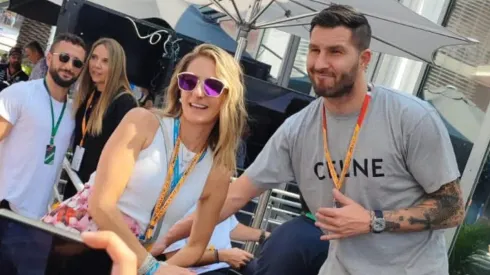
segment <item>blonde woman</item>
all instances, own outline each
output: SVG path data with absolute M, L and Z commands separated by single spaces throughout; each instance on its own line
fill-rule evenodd
M 94 43 L 88 57 L 88 62 L 81 75 L 79 88 L 74 99 L 73 109 L 75 120 L 74 143 L 73 147 L 74 157 L 72 161 L 72 169 L 76 171 L 82 182 L 87 182 L 90 176 L 96 169 L 102 150 L 109 138 L 126 114 L 133 108 L 137 107 L 137 103 L 130 91 L 126 70 L 126 56 L 123 48 L 115 39 L 103 38 Z M 65 190 L 65 198 L 71 198 L 76 192 L 74 185 L 68 184 Z
M 53 213 L 44 220 L 55 224 L 67 220 L 76 222 L 67 226 L 79 230 L 107 230 L 115 232 L 137 255 L 139 269 L 137 274 L 192 274 L 187 269 L 177 268 L 192 266 L 200 259 L 209 241 L 227 192 L 231 175 L 235 172 L 237 146 L 246 118 L 242 72 L 237 62 L 225 51 L 212 45 L 203 44 L 184 57 L 176 68 L 167 92 L 164 110 L 152 112 L 142 108 L 131 110 L 125 117 L 105 146 L 96 173 L 91 178 L 88 185 L 93 185 L 87 192 L 88 200 L 88 211 L 96 226 L 79 226 L 85 219 L 76 213 L 72 216 L 60 217 L 59 213 Z M 148 251 L 158 238 L 164 236 L 169 228 L 184 216 L 197 202 L 197 218 L 187 245 L 167 262 L 157 262 Z M 70 203 L 75 212 L 80 212 L 80 208 L 75 201 Z M 59 209 L 69 207 L 70 202 L 64 202 Z

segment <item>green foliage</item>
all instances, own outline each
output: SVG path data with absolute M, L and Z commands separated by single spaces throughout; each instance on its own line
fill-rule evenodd
M 488 252 L 488 247 L 490 244 L 490 223 L 486 221 L 484 222 L 478 222 L 474 224 L 464 224 L 462 226 L 449 259 L 449 270 L 451 275 L 481 275 L 474 272 L 471 267 L 472 263 L 470 257 L 482 250 Z

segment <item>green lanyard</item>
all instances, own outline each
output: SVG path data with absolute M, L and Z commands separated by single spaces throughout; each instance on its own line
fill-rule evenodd
M 50 141 L 50 145 L 53 146 L 54 144 L 54 139 L 56 135 L 62 119 L 66 106 L 67 100 L 69 99 L 66 99 L 64 103 L 60 114 L 56 123 L 55 125 L 55 121 L 53 105 L 53 101 L 48 87 L 46 81 L 46 79 L 44 79 L 44 85 L 49 96 L 50 101 L 50 105 L 52 122 L 51 134 Z
M 316 221 L 316 217 L 310 212 L 308 212 L 304 215 L 314 221 Z

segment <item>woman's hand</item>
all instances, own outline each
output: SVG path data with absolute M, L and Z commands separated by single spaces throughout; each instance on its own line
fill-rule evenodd
M 158 270 L 157 269 L 156 275 L 194 275 L 197 274 L 187 269 L 172 265 L 161 265 Z
M 109 255 L 113 262 L 113 265 L 111 275 L 133 275 L 137 273 L 137 261 L 136 256 L 128 247 L 115 233 L 108 231 L 100 231 L 98 232 L 86 232 L 81 235 L 84 242 L 86 244 L 90 247 L 97 249 L 105 249 Z

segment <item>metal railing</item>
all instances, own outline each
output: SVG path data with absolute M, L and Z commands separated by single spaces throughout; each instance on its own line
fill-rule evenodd
M 281 195 L 281 196 L 295 199 L 299 199 L 299 195 L 294 193 L 279 189 L 272 189 L 265 192 L 258 198 L 253 199 L 252 202 L 257 203 L 256 211 L 253 213 L 241 210 L 238 212 L 251 216 L 252 220 L 251 227 L 256 229 L 263 228 L 267 228 L 269 224 L 280 225 L 284 222 L 270 217 L 271 213 L 280 213 L 285 214 L 290 217 L 300 216 L 299 212 L 301 211 L 301 204 L 284 199 L 272 196 L 272 194 Z M 254 254 L 256 247 L 256 242 L 246 242 L 244 248 L 248 252 Z M 291 207 L 298 209 L 298 213 L 293 212 L 273 206 L 274 202 Z
M 69 183 L 68 182 L 67 180 L 61 178 L 62 172 L 62 171 L 66 172 L 66 174 L 69 178 L 72 183 L 75 187 L 77 191 L 81 191 L 83 189 L 84 185 L 83 183 L 78 176 L 71 168 L 70 162 L 67 157 L 65 157 L 62 164 L 62 170 L 59 177 L 58 183 L 54 185 L 53 190 L 53 202 L 49 204 L 48 209 L 49 207 L 48 211 L 51 211 L 51 207 L 54 203 L 63 201 L 63 194 L 60 194 L 60 190 L 59 185 L 61 184 L 65 185 Z

